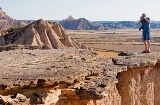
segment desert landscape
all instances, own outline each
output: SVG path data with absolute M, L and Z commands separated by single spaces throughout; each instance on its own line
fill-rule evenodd
M 84 30 L 67 30 L 68 33 L 75 39 L 83 44 L 92 48 L 98 51 L 102 51 L 111 52 L 109 51 L 116 52 L 133 51 L 142 52 L 144 49 L 144 45 L 142 39 L 142 31 L 140 31 L 137 29 L 113 29 L 109 30 L 104 30 L 96 31 L 92 30 L 88 31 Z M 151 29 L 151 51 L 154 52 L 159 52 L 160 50 L 160 34 L 159 36 L 160 30 L 158 29 Z
M 142 41 L 142 32 L 138 30 L 139 26 L 136 21 L 90 21 L 85 18 L 74 19 L 71 15 L 67 18 L 59 21 L 41 19 L 35 20 L 16 20 L 7 15 L 0 6 L 0 105 L 160 105 L 160 37 L 160 21 L 154 21 L 151 25 L 151 53 L 141 53 L 144 49 L 144 45 Z M 30 9 L 27 4 L 27 10 Z M 52 8 L 57 5 L 51 6 Z
M 49 22 L 41 19 L 22 27 L 11 28 L 6 30 L 2 30 L 0 38 L 1 42 L 0 45 L 0 63 L 1 67 L 0 72 L 0 104 L 9 105 L 27 105 L 31 104 L 54 105 L 134 105 L 138 104 L 151 105 L 157 105 L 160 103 L 159 86 L 160 67 L 159 40 L 159 30 L 157 29 L 152 30 L 152 52 L 147 54 L 140 53 L 144 46 L 141 40 L 141 32 L 134 29 L 103 30 L 96 31 L 94 30 L 65 30 L 58 22 Z

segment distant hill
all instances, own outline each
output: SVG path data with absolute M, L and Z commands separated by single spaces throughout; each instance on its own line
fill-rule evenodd
M 17 20 L 13 19 L 10 17 L 4 12 L 3 11 L 1 7 L 0 8 L 0 29 L 5 28 L 3 29 L 9 28 L 14 26 L 18 26 L 28 24 L 29 22 L 30 21 Z
M 133 28 L 137 28 L 140 26 L 137 23 L 133 22 L 126 22 L 128 21 L 124 22 L 104 22 L 106 21 L 100 22 L 91 22 L 84 18 L 75 19 L 71 16 L 69 16 L 69 17 L 61 21 L 60 20 L 60 24 L 66 29 L 73 30 L 101 30 L 116 29 L 122 29 Z
M 71 16 L 70 16 L 65 19 L 61 21 L 60 20 L 60 24 L 66 29 L 73 30 L 101 30 L 116 29 L 121 29 L 134 28 L 138 28 L 141 26 L 139 25 L 135 22 L 126 21 L 122 22 L 116 22 L 118 21 L 113 22 L 109 22 L 101 21 L 103 22 L 97 21 L 91 22 L 84 18 L 75 19 Z
M 90 23 L 87 19 L 83 18 L 75 19 L 71 16 L 70 16 L 65 19 L 61 21 L 60 20 L 60 24 L 66 29 L 75 30 L 95 30 L 99 28 L 99 25 L 97 26 Z
M 90 21 L 84 18 L 74 19 L 76 18 L 73 18 L 70 14 L 70 16 L 63 20 L 49 20 L 47 21 L 54 22 L 59 22 L 65 29 L 72 30 L 100 30 L 117 29 L 138 29 L 141 25 L 138 24 L 137 21 Z M 19 26 L 28 24 L 35 21 L 37 20 L 28 20 L 30 21 L 19 20 L 13 19 L 10 17 L 4 12 L 3 11 L 1 7 L 0 8 L 0 29 L 5 29 L 10 28 L 14 26 Z M 158 21 L 155 21 L 151 22 L 151 28 L 160 28 L 160 22 Z
M 141 25 L 136 22 L 138 21 L 88 21 L 87 19 L 83 18 L 75 19 L 71 16 L 69 16 L 69 17 L 59 22 L 65 29 L 74 30 L 101 30 L 116 29 L 138 29 Z M 160 28 L 160 22 L 154 21 L 151 24 L 151 28 Z

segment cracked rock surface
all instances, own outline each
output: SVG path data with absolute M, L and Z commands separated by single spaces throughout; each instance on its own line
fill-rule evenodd
M 138 68 L 143 68 L 144 75 L 141 70 L 140 74 L 136 74 L 142 76 L 142 80 L 143 79 L 147 69 L 144 68 L 151 67 L 155 68 L 160 62 L 160 57 L 159 53 L 141 54 L 134 54 L 131 56 L 108 57 L 100 55 L 94 54 L 89 50 L 82 49 L 68 48 L 63 49 L 43 50 L 38 49 L 34 50 L 22 49 L 17 49 L 8 51 L 4 51 L 0 52 L 0 73 L 0 95 L 1 93 L 0 103 L 4 104 L 10 103 L 15 104 L 15 102 L 20 104 L 24 103 L 29 104 L 39 104 L 62 105 L 71 105 L 69 104 L 77 105 L 86 105 L 84 104 L 93 105 L 110 105 L 109 102 L 113 105 L 121 105 L 121 101 L 125 102 L 122 98 L 126 96 L 122 94 L 121 84 L 125 82 L 126 75 L 129 75 L 128 81 L 131 79 L 133 82 L 132 75 L 133 70 L 140 70 Z M 62 104 L 66 101 L 68 104 Z M 132 86 L 132 90 L 136 87 Z M 83 100 L 83 104 L 79 103 Z M 130 75 L 126 73 L 131 72 Z M 126 85 L 126 91 L 128 89 Z M 159 98 L 155 99 L 158 100 Z

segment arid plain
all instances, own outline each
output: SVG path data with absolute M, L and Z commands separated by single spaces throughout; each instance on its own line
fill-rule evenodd
M 91 30 L 67 30 L 68 34 L 69 34 L 75 39 L 85 45 L 92 48 L 96 51 L 98 51 L 98 53 L 102 54 L 102 52 L 107 53 L 105 54 L 110 55 L 112 51 L 113 52 L 118 52 L 118 53 L 122 51 L 132 51 L 140 52 L 144 50 L 144 47 L 142 39 L 142 31 L 140 31 L 137 29 L 112 29 L 110 30 L 102 30 L 98 31 L 94 30 L 90 31 Z M 151 51 L 154 52 L 159 52 L 160 50 L 160 30 L 158 29 L 151 29 Z M 113 53 L 113 56 L 117 55 L 115 54 L 117 53 Z

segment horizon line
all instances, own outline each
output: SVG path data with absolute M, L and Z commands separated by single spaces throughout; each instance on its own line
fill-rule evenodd
M 87 20 L 91 22 L 102 22 L 100 21 L 109 22 L 120 22 L 124 21 L 129 22 L 136 22 L 138 20 L 89 20 L 85 18 Z M 15 20 L 19 20 L 30 21 L 35 21 L 40 19 L 15 19 Z M 42 20 L 53 21 L 61 21 L 66 19 L 59 20 L 61 19 L 44 19 Z M 150 21 L 155 21 L 160 22 L 160 20 L 152 20 Z M 39 18 L 41 19 L 43 18 Z M 79 17 L 78 19 L 80 19 Z M 76 20 L 77 20 L 77 19 L 76 18 Z

